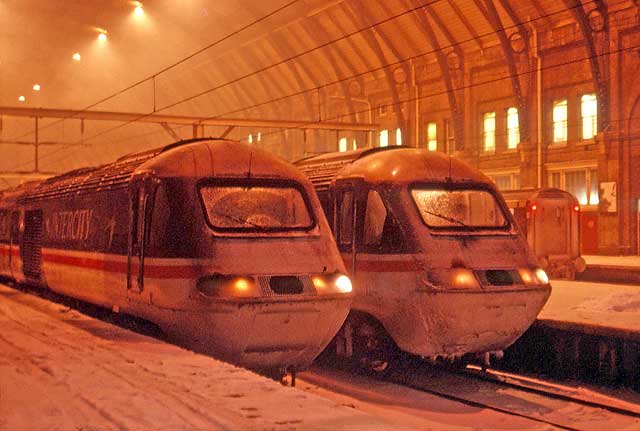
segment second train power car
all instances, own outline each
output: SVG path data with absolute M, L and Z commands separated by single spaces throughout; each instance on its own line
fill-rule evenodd
M 549 296 L 551 288 L 545 272 L 536 265 L 504 202 L 488 178 L 466 164 L 439 153 L 407 147 L 392 147 L 322 155 L 302 160 L 296 163 L 314 184 L 333 228 L 339 247 L 354 284 L 354 301 L 351 312 L 336 340 L 336 353 L 350 357 L 373 368 L 386 367 L 397 345 L 402 351 L 432 359 L 456 359 L 503 350 L 515 341 L 533 322 Z
M 586 264 L 581 255 L 580 238 L 580 206 L 576 197 L 566 191 L 555 188 L 541 188 L 504 191 L 502 195 L 526 237 L 530 248 L 541 266 L 551 277 L 574 279 L 576 274 L 582 272 L 586 269 Z
M 163 148 L 129 156 L 102 167 L 78 170 L 5 193 L 0 200 L 0 274 L 16 280 L 46 287 L 56 292 L 147 319 L 186 346 L 247 367 L 269 371 L 301 368 L 309 365 L 335 335 L 347 315 L 351 301 L 350 282 L 312 185 L 300 172 L 291 165 L 260 150 L 230 141 L 207 139 L 177 143 Z

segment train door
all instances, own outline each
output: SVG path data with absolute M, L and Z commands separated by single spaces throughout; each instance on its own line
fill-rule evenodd
M 144 291 L 145 259 L 150 229 L 150 215 L 152 207 L 154 184 L 150 175 L 145 174 L 132 180 L 130 191 L 129 216 L 129 239 L 127 273 L 127 289 L 129 294 L 140 294 Z
M 361 194 L 364 187 L 364 182 L 360 180 L 349 179 L 337 181 L 334 190 L 334 231 L 338 245 L 340 251 L 351 276 L 355 278 L 357 271 L 357 259 L 356 246 L 359 226 L 358 219 L 361 218 L 361 211 L 362 203 L 359 203 Z

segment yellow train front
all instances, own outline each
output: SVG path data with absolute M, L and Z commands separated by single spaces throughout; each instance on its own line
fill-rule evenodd
M 63 294 L 150 320 L 183 345 L 250 368 L 266 370 L 300 369 L 310 364 L 335 335 L 347 315 L 351 300 L 351 285 L 315 193 L 309 181 L 292 166 L 264 152 L 232 141 L 201 140 L 178 143 L 158 150 L 132 155 L 100 168 L 79 170 L 40 183 L 0 207 L 0 212 L 6 215 L 8 237 L 0 239 L 2 248 L 10 259 L 2 261 L 1 273 L 20 281 L 41 285 Z
M 336 340 L 338 355 L 352 356 L 377 368 L 396 346 L 409 353 L 432 359 L 451 359 L 503 350 L 515 341 L 533 322 L 549 296 L 551 287 L 543 270 L 537 267 L 504 202 L 487 177 L 464 163 L 441 154 L 418 149 L 398 147 L 329 154 L 303 160 L 296 163 L 315 185 L 326 212 L 330 216 L 338 245 L 353 281 L 355 298 L 350 315 Z

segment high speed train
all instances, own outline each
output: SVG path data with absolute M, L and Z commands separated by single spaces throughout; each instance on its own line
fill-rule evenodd
M 315 192 L 309 181 L 294 166 L 255 148 L 227 140 L 205 139 L 179 142 L 159 149 L 130 155 L 102 167 L 79 169 L 41 182 L 25 184 L 0 196 L 0 274 L 17 281 L 38 285 L 66 295 L 155 322 L 169 337 L 196 351 L 208 353 L 239 365 L 274 373 L 307 367 L 331 340 L 347 316 L 352 298 L 350 281 Z
M 399 350 L 434 361 L 461 363 L 478 356 L 486 361 L 491 353 L 498 355 L 518 338 L 532 323 L 550 295 L 551 287 L 544 271 L 537 266 L 505 203 L 488 178 L 465 163 L 442 154 L 409 147 L 387 147 L 321 155 L 301 160 L 296 163 L 316 187 L 354 285 L 354 300 L 350 314 L 335 340 L 335 355 L 350 358 L 375 370 L 387 368 Z

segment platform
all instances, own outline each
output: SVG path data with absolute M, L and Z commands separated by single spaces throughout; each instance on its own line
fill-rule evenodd
M 386 430 L 399 428 L 384 420 L 262 377 L 253 373 L 89 317 L 67 307 L 0 285 L 0 430 L 152 430 Z
M 586 271 L 576 274 L 576 278 L 581 281 L 591 281 L 615 283 L 619 283 L 640 284 L 640 256 L 610 256 L 589 255 L 583 256 L 586 262 Z
M 534 325 L 506 353 L 506 365 L 510 368 L 529 369 L 533 371 L 578 378 L 587 377 L 591 380 L 620 384 L 640 388 L 640 286 L 576 281 L 552 280 L 553 292 Z

